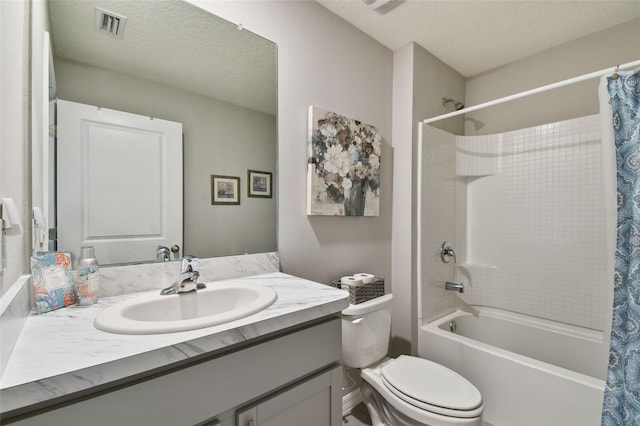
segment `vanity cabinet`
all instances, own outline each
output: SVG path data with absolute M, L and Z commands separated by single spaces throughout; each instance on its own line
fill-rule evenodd
M 31 425 L 64 426 L 86 425 L 99 426 L 129 425 L 180 426 L 197 425 L 246 426 L 296 424 L 315 426 L 336 426 L 341 425 L 341 351 L 341 327 L 339 318 L 332 318 L 219 355 L 202 356 L 188 364 L 158 373 L 150 377 L 123 384 L 114 389 L 77 397 L 52 408 L 6 423 L 23 426 Z
M 305 380 L 284 391 L 268 397 L 267 399 L 237 411 L 237 426 L 272 426 L 293 425 L 320 426 L 333 424 L 331 407 L 341 403 L 341 397 L 338 401 L 332 400 L 335 396 L 333 390 L 341 388 L 342 380 L 342 368 L 338 366 L 312 378 Z

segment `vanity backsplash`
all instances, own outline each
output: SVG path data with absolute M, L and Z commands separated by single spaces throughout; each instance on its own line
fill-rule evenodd
M 106 267 L 100 269 L 100 298 L 165 288 L 179 276 L 181 261 L 166 262 Z M 16 343 L 27 318 L 31 311 L 33 298 L 28 276 L 24 276 L 2 297 L 0 305 L 0 349 L 0 376 L 5 367 Z M 255 275 L 280 271 L 278 252 L 263 253 L 199 259 L 197 266 L 200 276 L 199 282 L 207 282 Z
M 176 280 L 180 272 L 181 261 L 153 263 L 109 267 L 100 269 L 100 297 L 107 297 L 165 288 Z M 277 252 L 264 253 L 199 259 L 196 267 L 200 274 L 199 282 L 206 282 L 243 277 L 272 272 L 279 272 L 279 260 Z

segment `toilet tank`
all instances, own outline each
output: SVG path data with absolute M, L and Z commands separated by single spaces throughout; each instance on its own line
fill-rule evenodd
M 346 309 L 342 311 L 342 342 L 343 364 L 349 367 L 360 368 L 369 366 L 384 358 L 388 351 L 391 326 L 391 303 L 393 298 L 393 294 L 389 294 L 355 305 L 351 305 Z

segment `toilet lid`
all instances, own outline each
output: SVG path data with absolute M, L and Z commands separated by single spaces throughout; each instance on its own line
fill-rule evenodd
M 477 409 L 482 403 L 482 398 L 480 393 L 474 385 L 457 373 L 441 365 L 425 359 L 403 355 L 380 369 L 385 383 L 395 388 L 394 394 L 409 403 L 420 402 L 429 406 L 441 407 L 449 410 L 466 411 Z

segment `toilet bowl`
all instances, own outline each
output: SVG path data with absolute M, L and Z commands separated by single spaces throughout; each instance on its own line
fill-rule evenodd
M 480 393 L 474 385 L 457 373 L 444 366 L 425 359 L 404 355 L 395 358 L 385 358 L 388 348 L 391 320 L 390 306 L 393 296 L 389 294 L 357 305 L 351 305 L 342 312 L 342 322 L 343 364 L 349 367 L 362 369 L 361 374 L 363 381 L 360 391 L 363 400 L 369 412 L 373 426 L 395 425 L 430 426 L 482 425 L 483 400 Z

